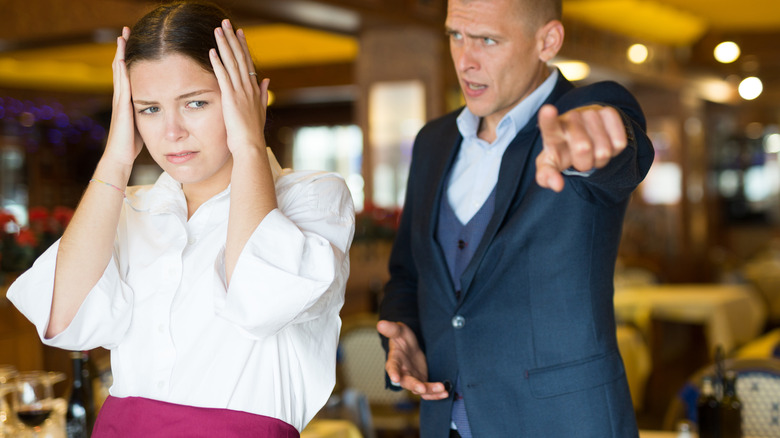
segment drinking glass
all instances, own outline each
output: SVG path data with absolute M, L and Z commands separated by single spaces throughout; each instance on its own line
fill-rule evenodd
M 9 432 L 13 419 L 10 408 L 10 404 L 8 400 L 8 394 L 13 393 L 13 387 L 11 381 L 17 374 L 16 368 L 10 365 L 0 365 L 0 437 L 4 437 Z
M 42 430 L 42 426 L 51 413 L 53 408 L 52 373 L 40 371 L 32 371 L 18 374 L 14 380 L 13 408 L 17 418 L 25 425 L 33 431 L 33 437 L 38 437 L 38 433 Z

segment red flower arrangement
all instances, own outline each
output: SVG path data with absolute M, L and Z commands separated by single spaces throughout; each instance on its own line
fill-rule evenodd
M 369 202 L 365 202 L 364 210 L 356 215 L 356 227 L 354 241 L 358 242 L 363 240 L 368 241 L 384 240 L 392 242 L 395 237 L 399 222 L 402 209 L 399 208 L 393 209 L 378 207 Z
M 28 213 L 28 225 L 21 228 L 15 216 L 7 211 L 0 210 L 0 271 L 17 272 L 23 271 L 30 267 L 36 258 L 61 236 L 73 215 L 73 209 L 59 206 L 50 211 L 44 207 L 35 207 L 30 209 Z

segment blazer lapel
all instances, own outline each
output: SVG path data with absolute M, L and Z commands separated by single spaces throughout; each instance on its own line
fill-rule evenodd
M 528 122 L 534 129 L 523 129 L 515 138 L 505 152 L 501 162 L 499 177 L 496 185 L 495 204 L 494 212 L 477 249 L 461 278 L 462 291 L 467 294 L 481 261 L 494 238 L 516 195 L 522 189 L 522 193 L 526 190 L 528 185 L 533 179 L 533 175 L 528 176 L 529 171 L 527 164 L 535 141 L 539 134 L 538 130 Z M 530 122 L 536 123 L 535 116 Z
M 531 184 L 535 184 L 535 167 L 528 159 L 536 159 L 530 155 L 537 145 L 541 147 L 540 131 L 537 126 L 538 122 L 536 113 L 520 131 L 507 148 L 502 159 L 499 172 L 499 176 L 496 186 L 496 195 L 494 212 L 481 241 L 472 259 L 461 277 L 462 291 L 467 294 L 483 258 L 510 209 L 513 200 L 522 195 Z M 553 90 L 544 103 L 554 103 L 562 95 L 574 86 L 559 73 L 559 77 Z
M 443 251 L 436 239 L 436 232 L 442 199 L 446 194 L 446 178 L 453 165 L 461 144 L 462 138 L 455 122 L 458 110 L 443 127 L 438 135 L 439 141 L 423 146 L 435 148 L 428 156 L 433 158 L 428 164 L 427 171 L 428 175 L 427 180 L 430 184 L 436 184 L 435 190 L 429 190 L 425 188 L 419 188 L 426 194 L 417 207 L 422 211 L 419 216 L 428 244 L 423 246 L 431 249 L 430 259 L 432 271 L 440 284 L 448 286 L 444 290 L 452 290 L 453 286 Z M 451 300 L 455 301 L 455 293 L 448 294 Z M 447 157 L 446 161 L 436 157 Z

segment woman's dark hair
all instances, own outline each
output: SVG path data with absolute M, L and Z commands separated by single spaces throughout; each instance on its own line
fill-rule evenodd
M 145 15 L 132 27 L 125 51 L 125 61 L 128 67 L 135 61 L 148 60 L 158 60 L 169 54 L 179 54 L 190 58 L 207 71 L 214 73 L 209 57 L 209 49 L 217 47 L 214 30 L 221 25 L 222 20 L 229 18 L 225 11 L 211 3 L 203 1 L 177 1 L 161 5 Z

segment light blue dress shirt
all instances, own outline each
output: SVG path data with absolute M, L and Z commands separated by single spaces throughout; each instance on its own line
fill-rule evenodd
M 518 133 L 538 111 L 553 89 L 557 81 L 559 73 L 557 69 L 552 69 L 551 74 L 541 85 L 506 114 L 498 124 L 495 140 L 491 143 L 481 139 L 477 135 L 481 119 L 475 116 L 466 106 L 457 118 L 458 128 L 463 138 L 460 149 L 451 173 L 447 192 L 448 200 L 456 215 L 462 224 L 466 224 L 481 207 L 497 183 L 502 157 L 508 146 Z

